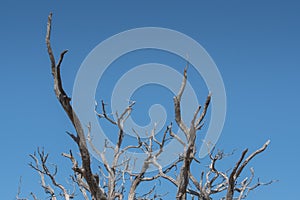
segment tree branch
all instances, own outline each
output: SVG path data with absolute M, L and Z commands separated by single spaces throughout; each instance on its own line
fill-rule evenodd
M 56 96 L 72 123 L 76 131 L 79 142 L 77 144 L 79 148 L 81 156 L 82 162 L 83 167 L 85 172 L 84 177 L 88 184 L 91 191 L 92 199 L 97 200 L 102 200 L 106 199 L 106 197 L 102 190 L 99 187 L 95 179 L 91 169 L 90 162 L 90 156 L 87 147 L 83 129 L 81 124 L 79 120 L 70 103 L 70 98 L 66 94 L 63 88 L 61 78 L 60 71 L 60 67 L 64 57 L 67 51 L 66 50 L 61 53 L 59 62 L 56 66 L 56 64 L 51 46 L 50 40 L 52 20 L 52 13 L 50 13 L 48 17 L 46 41 L 48 52 L 51 63 L 52 74 L 54 81 L 54 89 Z

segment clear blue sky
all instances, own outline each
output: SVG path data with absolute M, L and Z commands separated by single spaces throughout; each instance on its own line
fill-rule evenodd
M 0 78 L 1 103 L 0 105 L 1 143 L 0 191 L 2 199 L 13 199 L 17 191 L 19 176 L 23 177 L 22 191 L 25 196 L 31 191 L 42 191 L 38 186 L 39 177 L 26 165 L 30 162 L 29 155 L 39 146 L 44 146 L 54 162 L 62 163 L 62 159 L 58 156 L 61 152 L 76 148 L 70 138 L 65 134 L 65 130 L 73 130 L 67 118 L 54 96 L 52 79 L 44 41 L 47 17 L 51 10 L 54 14 L 53 46 L 57 56 L 62 49 L 70 49 L 63 65 L 62 73 L 66 90 L 71 94 L 77 70 L 85 57 L 98 43 L 115 34 L 133 28 L 150 26 L 170 28 L 186 34 L 202 44 L 217 64 L 223 78 L 227 95 L 227 115 L 225 125 L 217 147 L 230 151 L 235 148 L 239 152 L 248 147 L 252 150 L 261 146 L 267 139 L 271 139 L 271 144 L 267 150 L 249 165 L 255 167 L 256 175 L 265 181 L 278 178 L 279 182 L 266 187 L 259 188 L 250 195 L 249 199 L 297 199 L 299 180 L 299 176 L 300 114 L 300 55 L 300 4 L 296 1 L 229 1 L 209 2 L 191 1 L 187 2 L 179 1 L 111 1 L 106 3 L 62 1 L 1 1 L 0 8 L 1 40 L 0 53 L 1 57 Z M 60 169 L 63 173 L 70 165 L 61 165 Z

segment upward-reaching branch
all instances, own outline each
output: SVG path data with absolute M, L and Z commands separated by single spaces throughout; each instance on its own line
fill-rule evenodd
M 178 183 L 177 194 L 176 198 L 179 200 L 185 200 L 186 198 L 187 189 L 189 182 L 190 167 L 195 155 L 195 148 L 196 134 L 197 130 L 200 130 L 202 126 L 201 123 L 205 116 L 209 105 L 210 104 L 211 94 L 208 95 L 204 108 L 198 120 L 196 120 L 202 106 L 198 106 L 195 112 L 189 128 L 187 128 L 181 117 L 181 108 L 180 106 L 181 102 L 181 98 L 185 89 L 187 80 L 187 66 L 184 70 L 184 73 L 182 83 L 180 89 L 178 93 L 174 98 L 175 118 L 177 124 L 184 133 L 187 140 L 187 145 L 184 150 L 183 157 L 183 162 L 178 179 Z
M 244 160 L 245 156 L 248 151 L 248 149 L 244 150 L 239 160 L 236 164 L 230 175 L 228 183 L 227 193 L 226 196 L 226 200 L 231 200 L 233 199 L 234 191 L 237 188 L 235 187 L 237 178 L 238 178 L 243 170 L 249 162 L 252 159 L 257 155 L 262 152 L 266 149 L 270 142 L 270 140 L 268 140 L 263 146 L 252 153 L 251 155 Z M 242 164 L 243 159 L 244 161 Z
M 84 169 L 84 177 L 87 182 L 89 186 L 92 197 L 93 200 L 103 200 L 107 198 L 104 193 L 98 185 L 97 180 L 95 179 L 91 169 L 90 163 L 90 157 L 85 138 L 84 132 L 81 124 L 72 107 L 70 103 L 70 99 L 67 95 L 63 88 L 62 83 L 60 72 L 60 67 L 62 63 L 64 56 L 67 52 L 67 49 L 60 54 L 60 58 L 58 64 L 56 64 L 53 52 L 50 41 L 51 32 L 52 18 L 52 13 L 50 13 L 48 17 L 46 41 L 48 52 L 51 63 L 51 69 L 54 81 L 54 89 L 56 96 L 72 123 L 76 131 L 77 136 L 71 138 L 76 138 L 76 142 L 79 148 L 82 161 L 82 165 Z
M 184 74 L 182 82 L 181 87 L 177 95 L 177 96 L 174 97 L 174 101 L 175 117 L 176 122 L 180 128 L 184 133 L 186 136 L 187 138 L 188 129 L 184 122 L 183 121 L 181 117 L 181 98 L 185 88 L 187 79 L 187 66 L 184 70 Z

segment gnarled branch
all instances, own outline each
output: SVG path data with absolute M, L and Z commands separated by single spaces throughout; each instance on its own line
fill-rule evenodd
M 49 57 L 51 62 L 51 66 L 52 74 L 54 81 L 54 90 L 57 98 L 68 116 L 74 127 L 76 131 L 77 135 L 76 137 L 78 142 L 77 143 L 79 149 L 82 161 L 82 165 L 84 169 L 84 173 L 83 175 L 86 181 L 89 186 L 92 197 L 92 199 L 97 200 L 102 200 L 106 199 L 106 195 L 104 194 L 102 189 L 99 187 L 94 175 L 92 172 L 90 164 L 91 164 L 89 152 L 86 143 L 84 132 L 81 124 L 79 120 L 70 103 L 70 99 L 67 95 L 63 88 L 62 83 L 60 72 L 60 69 L 64 56 L 67 52 L 67 49 L 60 54 L 60 58 L 58 64 L 56 64 L 53 52 L 50 41 L 51 30 L 52 20 L 52 13 L 50 13 L 48 17 L 47 32 L 46 37 L 46 41 L 48 52 Z

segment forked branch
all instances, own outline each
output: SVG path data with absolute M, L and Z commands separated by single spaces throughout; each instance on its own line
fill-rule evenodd
M 60 58 L 58 64 L 56 64 L 54 55 L 51 47 L 50 38 L 51 34 L 52 16 L 51 12 L 48 17 L 47 30 L 46 37 L 46 41 L 48 52 L 49 57 L 51 62 L 51 69 L 54 81 L 54 90 L 57 98 L 68 116 L 74 127 L 76 131 L 77 135 L 72 137 L 76 142 L 80 151 L 84 173 L 83 175 L 86 181 L 89 186 L 91 194 L 93 200 L 103 200 L 107 198 L 101 188 L 99 187 L 94 175 L 92 172 L 90 164 L 91 164 L 89 152 L 87 146 L 83 128 L 79 120 L 70 103 L 70 99 L 67 95 L 63 88 L 60 71 L 60 69 L 64 56 L 67 52 L 67 49 L 60 54 Z

